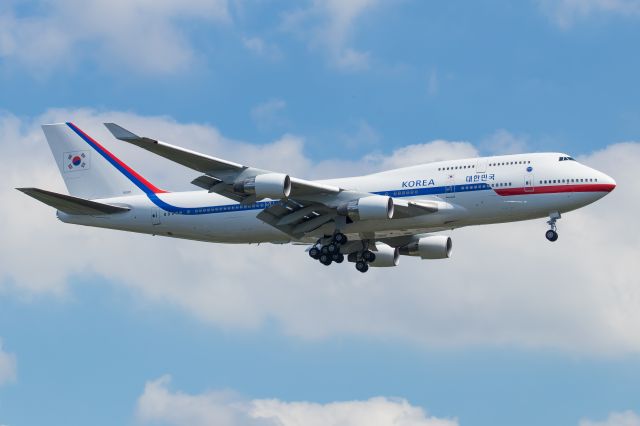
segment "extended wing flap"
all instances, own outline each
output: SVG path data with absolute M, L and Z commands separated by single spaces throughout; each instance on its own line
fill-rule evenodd
M 289 200 L 283 203 L 274 205 L 262 211 L 257 217 L 264 222 L 287 234 L 296 238 L 300 238 L 306 233 L 310 232 L 329 222 L 335 218 L 336 214 L 333 210 L 319 203 L 312 203 L 300 202 L 293 200 Z
M 126 212 L 130 210 L 129 208 L 96 202 L 80 198 L 44 190 L 37 188 L 15 188 L 18 190 L 58 210 L 68 214 L 77 215 L 90 215 L 94 216 L 98 215 L 113 214 Z

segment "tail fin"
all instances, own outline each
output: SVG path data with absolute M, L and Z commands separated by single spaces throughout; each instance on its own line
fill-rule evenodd
M 105 198 L 136 193 L 159 193 L 166 192 L 154 186 L 101 145 L 72 123 L 65 123 L 51 124 L 42 126 L 46 138 L 70 195 L 87 199 Z

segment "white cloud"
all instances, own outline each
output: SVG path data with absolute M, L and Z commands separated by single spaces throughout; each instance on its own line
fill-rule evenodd
M 311 47 L 324 49 L 328 56 L 330 64 L 339 69 L 347 71 L 359 71 L 369 68 L 370 56 L 369 52 L 360 51 L 348 45 L 355 31 L 356 21 L 377 4 L 379 0 L 315 0 L 307 8 L 295 10 L 284 15 L 283 27 L 287 30 L 293 31 L 309 41 Z
M 211 126 L 178 123 L 168 117 L 142 117 L 127 113 L 54 110 L 27 122 L 10 115 L 0 116 L 0 156 L 7 159 L 29 159 L 5 162 L 0 196 L 5 206 L 0 224 L 0 288 L 21 295 L 66 294 L 70 277 L 85 279 L 102 276 L 115 285 L 127 287 L 149 307 L 172 306 L 214 327 L 238 330 L 259 328 L 268 321 L 275 321 L 287 335 L 310 339 L 346 335 L 385 339 L 393 338 L 431 347 L 449 347 L 461 345 L 539 347 L 590 355 L 640 353 L 640 290 L 636 284 L 640 271 L 640 233 L 635 231 L 636 213 L 640 208 L 640 183 L 635 176 L 640 156 L 640 143 L 630 142 L 613 145 L 578 159 L 615 177 L 619 188 L 594 205 L 566 215 L 559 222 L 560 240 L 552 245 L 544 239 L 545 220 L 478 227 L 448 232 L 454 238 L 455 256 L 450 260 L 428 261 L 402 257 L 399 268 L 377 269 L 361 275 L 349 264 L 325 267 L 309 259 L 300 246 L 241 246 L 208 244 L 67 225 L 57 222 L 53 211 L 11 188 L 30 185 L 65 191 L 38 124 L 71 118 L 155 183 L 170 190 L 190 188 L 189 183 L 197 174 L 112 139 L 99 123 L 113 120 L 134 131 L 224 158 L 302 176 L 347 175 L 447 158 L 474 157 L 478 152 L 470 143 L 439 141 L 405 147 L 384 155 L 375 153 L 358 160 L 329 160 L 316 164 L 304 154 L 304 140 L 291 134 L 263 146 L 227 139 Z M 255 271 L 260 271 L 261 280 L 255 280 Z M 33 268 L 33 259 L 38 259 L 38 268 Z
M 640 0 L 539 0 L 541 6 L 543 10 L 556 24 L 562 28 L 569 28 L 577 21 L 586 19 L 595 16 L 602 16 L 602 14 L 615 14 L 623 16 L 627 16 L 640 17 Z
M 455 426 L 459 423 L 455 420 L 445 419 L 428 416 L 422 408 L 414 406 L 404 399 L 393 399 L 382 397 L 376 397 L 361 401 L 351 401 L 322 404 L 306 402 L 284 402 L 277 400 L 253 400 L 252 417 L 272 419 L 274 424 L 285 426 L 303 425 L 310 426 L 322 426 L 333 425 L 347 426 L 351 425 L 388 426 Z
M 182 24 L 185 21 L 230 22 L 226 0 L 184 0 L 179 2 L 171 0 L 134 0 L 128 1 L 90 0 L 42 1 L 32 9 L 39 11 L 26 16 L 18 16 L 15 10 L 18 2 L 13 0 L 14 8 L 8 6 L 4 12 L 0 11 L 0 57 L 13 64 L 20 64 L 37 73 L 46 73 L 58 67 L 81 67 L 84 60 L 94 61 L 113 68 L 123 67 L 144 73 L 163 74 L 185 69 L 197 58 Z
M 358 120 L 355 130 L 351 133 L 343 133 L 339 136 L 344 142 L 346 147 L 351 148 L 371 146 L 377 145 L 381 138 L 378 132 L 365 120 Z
M 267 42 L 263 39 L 259 37 L 243 37 L 242 41 L 245 48 L 255 54 L 259 56 L 264 57 L 271 60 L 278 60 L 282 58 L 283 54 L 279 47 L 277 45 Z
M 460 158 L 477 157 L 479 152 L 470 143 L 456 141 L 452 142 L 443 140 L 436 140 L 428 143 L 410 145 L 395 150 L 391 155 L 385 154 L 372 154 L 368 158 L 380 159 L 381 170 L 421 164 L 429 162 Z
M 16 359 L 15 355 L 4 351 L 2 339 L 0 339 L 0 386 L 16 381 L 17 371 L 17 366 Z
M 495 132 L 484 139 L 480 143 L 481 149 L 492 155 L 499 155 L 519 153 L 527 152 L 528 137 L 523 135 L 516 135 L 504 129 L 500 129 Z
M 281 99 L 273 99 L 258 105 L 251 110 L 251 117 L 260 130 L 266 130 L 282 126 L 287 124 L 287 120 L 282 115 L 282 114 L 286 107 L 286 102 Z
M 180 392 L 171 393 L 168 387 L 170 380 L 170 376 L 164 376 L 154 381 L 147 382 L 143 393 L 138 400 L 137 407 L 137 418 L 143 422 L 162 422 L 167 424 L 184 425 L 214 425 L 225 426 L 251 424 L 247 411 L 246 403 L 233 393 L 226 391 L 213 391 L 198 395 L 191 395 Z
M 316 426 L 354 426 L 358 425 L 381 426 L 456 426 L 458 421 L 428 416 L 422 408 L 410 405 L 406 400 L 377 397 L 362 401 L 348 401 L 323 404 L 307 402 L 286 402 L 274 399 L 264 399 L 244 400 L 234 393 L 227 391 L 210 391 L 195 395 L 172 391 L 168 388 L 170 376 L 164 376 L 157 380 L 146 383 L 144 392 L 139 398 L 137 406 L 137 417 L 142 422 L 159 422 L 176 425 L 203 425 L 236 426 L 252 425 L 275 426 L 293 426 L 297 425 Z
M 632 411 L 627 411 L 623 412 L 614 412 L 610 413 L 607 419 L 603 421 L 594 421 L 585 419 L 580 421 L 579 426 L 640 426 L 640 416 Z

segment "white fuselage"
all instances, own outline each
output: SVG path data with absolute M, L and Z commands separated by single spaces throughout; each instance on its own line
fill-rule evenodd
M 357 177 L 327 180 L 322 183 L 350 189 L 391 196 L 395 199 L 439 201 L 439 211 L 413 217 L 384 220 L 365 220 L 348 223 L 342 232 L 353 238 L 381 238 L 458 228 L 464 226 L 525 220 L 549 216 L 554 213 L 564 213 L 587 205 L 603 197 L 615 187 L 615 181 L 605 174 L 582 164 L 561 153 L 532 153 L 436 162 Z M 249 204 L 241 204 L 219 195 L 202 190 L 198 191 L 134 195 L 98 200 L 105 203 L 129 207 L 130 211 L 122 214 L 99 216 L 77 216 L 58 212 L 58 217 L 64 222 L 136 232 L 213 242 L 230 243 L 290 242 L 293 238 L 255 217 L 265 208 L 281 200 L 264 200 Z M 313 242 L 328 231 L 322 226 L 296 241 Z

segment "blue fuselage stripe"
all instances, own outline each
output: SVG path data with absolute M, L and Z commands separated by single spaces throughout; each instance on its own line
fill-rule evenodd
M 109 155 L 96 145 L 73 125 L 70 123 L 66 123 L 70 128 L 112 165 L 133 183 L 144 192 L 151 202 L 164 211 L 171 213 L 186 215 L 194 215 L 223 213 L 235 211 L 257 210 L 261 210 L 283 202 L 281 201 L 267 201 L 244 204 L 240 203 L 214 206 L 190 207 L 180 207 L 172 205 L 160 199 L 159 196 L 125 168 L 120 165 L 116 159 Z M 371 194 L 378 195 L 382 195 L 399 198 L 404 197 L 412 197 L 426 195 L 432 195 L 490 190 L 492 189 L 490 185 L 485 183 L 477 183 L 475 184 L 449 185 L 447 186 L 434 186 L 397 190 L 392 190 L 373 192 Z
M 181 207 L 177 207 L 167 203 L 160 199 L 157 194 L 151 193 L 146 194 L 153 203 L 160 208 L 168 212 L 173 213 L 187 215 L 193 215 L 223 213 L 235 211 L 257 210 L 261 210 L 283 202 L 278 200 L 272 201 L 257 202 L 250 204 L 244 205 L 240 203 L 214 206 L 192 207 L 194 208 Z M 480 184 L 469 184 L 437 187 L 417 188 L 406 190 L 395 190 L 372 192 L 373 195 L 383 195 L 397 198 L 427 195 L 433 195 L 491 190 L 490 184 L 482 183 Z

